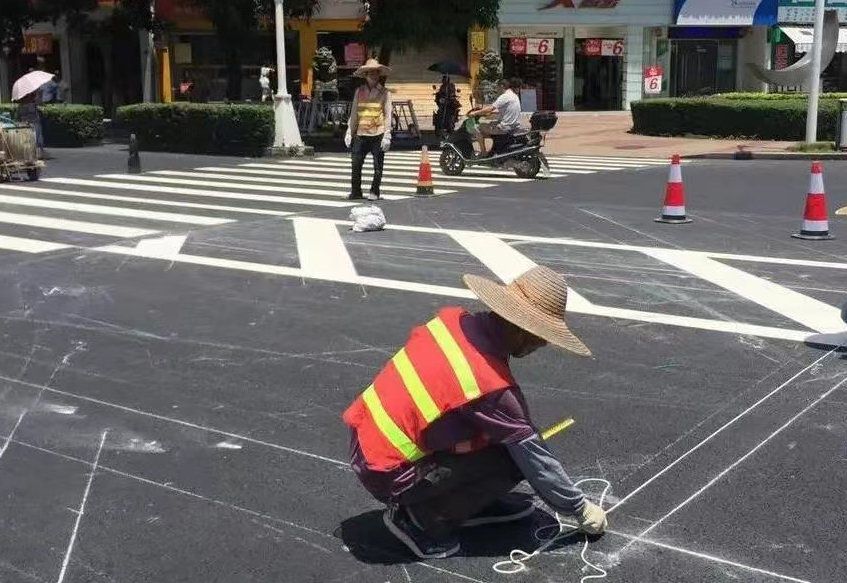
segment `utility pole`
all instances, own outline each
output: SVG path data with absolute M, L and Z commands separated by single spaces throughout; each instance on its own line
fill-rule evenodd
M 823 26 L 825 6 L 825 0 L 816 0 L 815 6 L 812 54 L 813 58 L 809 82 L 810 88 L 807 116 L 806 133 L 806 143 L 817 142 L 817 123 L 820 88 L 821 64 L 822 42 Z
M 292 102 L 291 96 L 288 92 L 287 85 L 283 0 L 275 0 L 275 19 L 277 54 L 277 69 L 278 89 L 274 98 L 275 134 L 273 149 L 277 151 L 293 147 L 298 147 L 302 148 L 303 144 L 300 134 Z

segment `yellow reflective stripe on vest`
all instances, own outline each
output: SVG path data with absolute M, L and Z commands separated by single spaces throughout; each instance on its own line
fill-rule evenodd
M 469 401 L 480 396 L 481 392 L 472 370 L 471 366 L 447 327 L 439 317 L 428 322 L 427 327 L 432 334 L 440 348 L 448 360 L 461 385 L 463 392 Z
M 430 423 L 439 418 L 441 412 L 420 379 L 404 348 L 403 348 L 392 359 L 395 366 L 407 390 L 424 418 Z
M 407 460 L 413 462 L 424 457 L 425 455 L 409 437 L 398 427 L 385 410 L 373 385 L 371 385 L 362 394 L 363 400 L 374 421 L 381 432 L 389 441 L 392 445 L 402 453 Z

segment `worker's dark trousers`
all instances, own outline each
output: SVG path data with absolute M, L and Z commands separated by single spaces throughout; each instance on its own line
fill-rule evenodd
M 395 497 L 394 501 L 410 509 L 421 526 L 428 532 L 436 536 L 447 534 L 459 527 L 463 522 L 515 488 L 524 478 L 504 446 L 496 445 L 468 454 L 437 453 L 425 463 L 424 475 L 415 485 Z
M 353 197 L 362 197 L 361 179 L 363 164 L 368 153 L 372 154 L 374 166 L 374 172 L 370 192 L 378 196 L 380 195 L 380 187 L 382 178 L 384 158 L 385 154 L 381 148 L 381 143 L 383 138 L 383 134 L 375 136 L 355 136 L 352 141 L 351 147 L 352 157 L 352 178 L 351 193 Z

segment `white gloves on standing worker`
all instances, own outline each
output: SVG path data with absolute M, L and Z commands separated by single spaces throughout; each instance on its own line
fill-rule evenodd
M 581 531 L 589 535 L 598 535 L 604 532 L 607 526 L 607 520 L 605 511 L 599 506 L 587 500 L 586 501 L 582 511 L 577 517 L 578 526 Z
M 389 150 L 391 143 L 391 136 L 389 132 L 385 132 L 382 139 L 381 144 L 381 148 L 383 152 L 387 152 Z
M 352 141 L 352 137 L 350 129 L 348 128 L 347 132 L 345 133 L 344 140 L 345 147 L 350 148 L 351 146 Z

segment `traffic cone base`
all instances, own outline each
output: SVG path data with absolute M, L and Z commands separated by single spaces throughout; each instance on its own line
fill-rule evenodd
M 821 162 L 813 162 L 811 167 L 810 184 L 806 200 L 803 221 L 800 233 L 792 234 L 792 238 L 806 240 L 829 240 L 834 238 L 829 232 L 828 223 L 826 197 L 823 179 L 823 170 Z
M 416 196 L 433 196 L 435 193 L 432 178 L 432 171 L 429 159 L 427 146 L 423 146 L 421 153 L 421 160 L 419 168 L 416 192 Z
M 680 159 L 679 155 L 673 155 L 666 190 L 664 204 L 661 217 L 654 219 L 655 222 L 670 224 L 682 224 L 694 222 L 686 216 L 684 188 L 680 164 Z

